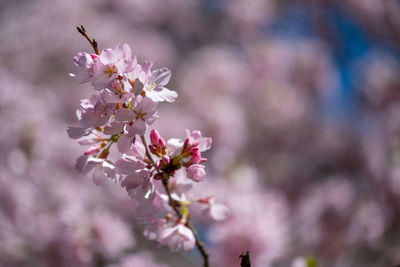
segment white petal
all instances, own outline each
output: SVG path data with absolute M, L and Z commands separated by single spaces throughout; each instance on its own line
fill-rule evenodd
M 166 68 L 161 68 L 163 69 L 154 70 L 152 73 L 153 79 L 156 84 L 161 86 L 165 86 L 169 81 L 171 77 L 171 72 L 170 70 Z
M 170 103 L 176 102 L 175 101 L 178 96 L 178 93 L 174 91 L 168 89 L 164 87 L 163 87 L 161 91 L 158 92 L 161 98 L 162 98 L 166 101 Z

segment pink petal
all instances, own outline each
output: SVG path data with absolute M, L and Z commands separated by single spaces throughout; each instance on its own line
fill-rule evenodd
M 154 113 L 158 105 L 158 102 L 153 101 L 151 98 L 147 97 L 145 97 L 140 103 L 140 107 L 142 112 L 145 113 Z
M 133 124 L 133 128 L 136 133 L 141 136 L 144 135 L 147 129 L 147 124 L 141 119 L 136 119 Z
M 107 177 L 103 171 L 100 169 L 98 168 L 94 171 L 93 176 L 93 180 L 96 185 L 101 185 L 105 183 L 107 179 Z
M 152 72 L 152 74 L 154 81 L 157 85 L 161 86 L 161 87 L 166 85 L 169 81 L 171 77 L 171 72 L 170 70 L 166 68 L 161 68 L 163 69 L 159 69 Z
M 120 174 L 126 175 L 130 175 L 139 170 L 143 168 L 143 165 L 139 162 L 137 162 L 129 160 L 122 159 L 118 159 L 115 163 L 116 172 Z
M 127 153 L 127 155 L 136 157 L 137 158 L 143 160 L 145 156 L 145 149 L 144 145 L 140 142 L 135 142 L 132 147 Z
M 120 43 L 116 45 L 115 51 L 116 55 L 117 53 L 118 59 L 130 59 L 128 58 L 132 57 L 132 51 L 128 44 L 124 43 L 123 44 Z
M 158 92 L 161 98 L 162 98 L 166 101 L 170 103 L 176 102 L 175 101 L 178 96 L 178 93 L 174 91 L 168 89 L 164 87 L 163 87 L 161 91 Z
M 118 134 L 122 132 L 125 124 L 120 122 L 114 122 L 104 127 L 104 134 L 109 135 Z
M 88 157 L 84 155 L 81 155 L 81 156 L 77 158 L 75 168 L 78 172 L 82 173 L 83 171 L 83 169 L 87 161 Z
M 115 119 L 118 121 L 125 122 L 132 121 L 136 117 L 135 113 L 131 110 L 129 109 L 123 108 L 115 111 Z
M 113 92 L 108 89 L 103 89 L 101 92 L 101 94 L 105 102 L 110 103 L 116 103 L 120 101 L 119 95 Z
M 221 204 L 217 203 L 213 204 L 211 204 L 205 209 L 204 209 L 202 213 L 204 216 L 216 221 L 221 221 L 226 219 L 229 214 L 229 209 L 225 206 Z
M 181 241 L 182 242 L 179 236 L 175 235 L 173 235 L 169 241 L 168 244 L 169 247 L 172 252 L 176 252 L 180 249 L 181 245 Z
M 127 189 L 125 190 L 130 190 L 134 188 L 136 188 L 141 185 L 143 181 L 143 177 L 140 175 L 129 175 L 122 181 L 121 186 L 125 187 Z
M 67 131 L 68 135 L 71 139 L 77 139 L 85 135 L 86 129 L 81 127 L 68 127 Z
M 139 80 L 144 84 L 151 75 L 151 69 L 153 65 L 153 62 L 149 61 L 145 61 L 141 66 L 143 72 L 139 75 Z
M 121 135 L 118 139 L 117 143 L 117 147 L 120 153 L 124 154 L 125 153 L 128 151 L 131 145 L 133 140 L 132 138 L 125 135 Z
M 199 145 L 200 151 L 201 152 L 202 152 L 206 151 L 210 149 L 212 144 L 212 138 L 208 137 L 204 137 L 206 138 L 202 138 Z
M 116 63 L 117 57 L 117 56 L 115 52 L 111 49 L 107 48 L 109 49 L 104 49 L 101 53 L 99 57 L 100 61 L 104 64 L 106 65 L 109 64 L 114 64 L 115 61 Z

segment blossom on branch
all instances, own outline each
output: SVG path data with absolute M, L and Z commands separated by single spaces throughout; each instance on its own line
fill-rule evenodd
M 200 131 L 186 131 L 185 140 L 174 138 L 165 141 L 155 128 L 148 134 L 148 129 L 159 117 L 157 109 L 160 101 L 172 103 L 179 97 L 177 93 L 166 88 L 171 76 L 171 71 L 166 68 L 152 70 L 153 63 L 149 61 L 140 64 L 127 44 L 118 44 L 115 49 L 105 49 L 98 54 L 97 45 L 91 43 L 97 54 L 79 53 L 73 58 L 75 67 L 71 71 L 70 75 L 82 83 L 90 82 L 95 91 L 91 98 L 82 100 L 80 109 L 76 112 L 80 125 L 67 129 L 70 138 L 75 139 L 80 145 L 89 146 L 77 160 L 76 169 L 84 175 L 93 170 L 93 179 L 96 184 L 101 184 L 107 181 L 114 181 L 127 191 L 130 197 L 137 201 L 136 212 L 138 223 L 145 224 L 144 234 L 148 239 L 155 240 L 162 245 L 168 245 L 173 253 L 180 249 L 191 250 L 196 246 L 204 256 L 205 248 L 197 239 L 196 233 L 190 223 L 190 205 L 195 202 L 205 204 L 204 215 L 215 220 L 224 220 L 229 212 L 223 204 L 216 204 L 213 198 L 207 198 L 207 201 L 198 201 L 201 197 L 193 195 L 191 191 L 193 185 L 202 181 L 206 175 L 204 163 L 207 159 L 203 157 L 201 153 L 211 148 L 211 138 L 202 136 Z M 141 83 L 143 87 L 137 91 L 136 82 Z M 113 144 L 117 144 L 117 149 L 111 150 Z M 151 141 L 147 144 L 146 137 Z

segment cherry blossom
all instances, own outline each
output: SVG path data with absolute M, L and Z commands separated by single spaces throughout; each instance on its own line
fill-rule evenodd
M 210 149 L 212 141 L 210 137 L 204 137 L 200 131 L 186 131 L 186 139 L 172 138 L 165 141 L 155 128 L 148 135 L 148 129 L 159 116 L 157 109 L 160 101 L 174 102 L 179 94 L 165 87 L 171 78 L 171 71 L 166 68 L 151 71 L 153 62 L 147 61 L 140 65 L 127 44 L 118 44 L 115 49 L 103 49 L 99 55 L 90 55 L 86 53 L 78 53 L 74 58 L 75 67 L 70 74 L 81 82 L 90 82 L 96 91 L 90 99 L 83 99 L 77 114 L 80 125 L 68 129 L 69 136 L 83 146 L 88 146 L 76 163 L 76 169 L 83 174 L 92 173 L 95 184 L 99 185 L 111 180 L 125 189 L 130 197 L 137 203 L 135 212 L 138 223 L 146 225 L 144 235 L 149 239 L 157 241 L 161 245 L 167 245 L 174 253 L 180 249 L 190 250 L 197 246 L 202 255 L 206 255 L 203 243 L 196 242 L 197 236 L 190 223 L 190 205 L 195 202 L 205 205 L 204 215 L 216 221 L 225 219 L 229 212 L 224 205 L 215 203 L 214 197 L 204 202 L 197 200 L 205 198 L 191 193 L 192 185 L 203 181 L 206 176 L 204 163 L 208 160 L 201 153 Z M 136 80 L 143 85 L 141 91 L 135 88 Z M 114 143 L 117 147 L 117 151 L 111 149 Z M 150 139 L 151 144 L 147 145 L 146 137 Z
M 172 252 L 177 252 L 182 246 L 184 250 L 190 250 L 194 248 L 195 244 L 195 238 L 191 230 L 181 224 L 179 224 L 172 226 L 167 226 L 161 229 L 158 235 L 158 240 L 161 244 L 168 245 Z
M 143 83 L 143 91 L 145 92 L 146 96 L 150 97 L 153 101 L 160 102 L 166 101 L 171 103 L 175 101 L 178 96 L 176 92 L 170 90 L 163 86 L 167 85 L 171 77 L 171 71 L 166 68 L 164 68 L 152 71 L 151 70 L 153 63 L 149 61 L 145 61 L 145 62 L 142 66 L 142 71 L 139 76 L 139 80 Z

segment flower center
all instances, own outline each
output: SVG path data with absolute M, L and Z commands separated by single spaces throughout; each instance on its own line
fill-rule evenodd
M 140 113 L 136 113 L 137 119 L 139 119 L 137 118 L 143 119 L 143 118 L 146 114 L 147 113 L 138 112 Z
M 149 91 L 150 91 L 158 85 L 154 82 L 153 83 L 149 83 L 146 87 L 146 90 Z
M 114 65 L 107 65 L 105 71 L 104 71 L 110 78 L 113 74 L 117 73 L 116 68 Z

